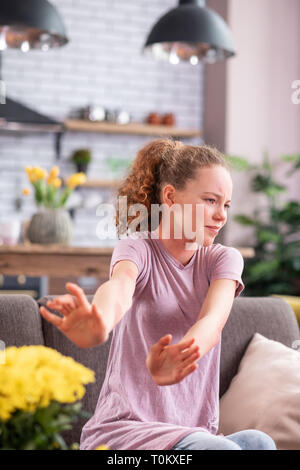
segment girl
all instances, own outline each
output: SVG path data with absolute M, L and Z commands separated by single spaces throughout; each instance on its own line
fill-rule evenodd
M 148 144 L 140 150 L 127 176 L 119 190 L 118 196 L 127 196 L 126 216 L 131 213 L 130 208 L 137 203 L 143 204 L 148 211 L 147 230 L 141 231 L 135 230 L 126 237 L 118 240 L 111 259 L 109 280 L 100 286 L 90 304 L 81 288 L 75 284 L 66 283 L 69 294 L 57 298 L 46 305 L 62 313 L 62 318 L 52 314 L 41 306 L 41 313 L 45 319 L 57 326 L 69 339 L 82 348 L 92 347 L 107 341 L 109 333 L 113 330 L 106 374 L 94 415 L 83 427 L 80 444 L 80 449 L 93 449 L 102 444 L 107 444 L 110 449 L 119 450 L 153 449 L 157 450 L 176 449 L 276 449 L 273 440 L 266 434 L 257 430 L 247 430 L 227 436 L 218 435 L 219 369 L 221 333 L 231 310 L 234 299 L 245 289 L 241 277 L 243 269 L 243 259 L 239 251 L 234 248 L 212 243 L 217 234 L 226 223 L 232 194 L 232 182 L 228 166 L 222 154 L 208 146 L 191 146 L 165 139 L 159 139 Z M 173 206 L 184 210 L 187 204 L 191 205 L 193 230 L 202 230 L 203 243 L 195 246 L 195 236 L 185 234 L 186 218 L 175 216 L 171 213 Z M 151 208 L 152 204 L 162 204 L 171 212 L 169 233 L 165 237 L 166 225 L 160 212 L 158 228 L 151 225 Z M 203 208 L 204 226 L 197 227 L 196 206 Z M 125 216 L 117 210 L 116 226 Z M 182 224 L 181 237 L 177 237 L 178 221 Z

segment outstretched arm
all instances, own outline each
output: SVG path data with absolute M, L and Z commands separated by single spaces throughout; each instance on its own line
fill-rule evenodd
M 112 278 L 100 286 L 96 292 L 93 299 L 92 304 L 90 304 L 82 288 L 76 284 L 71 283 L 67 283 L 66 287 L 69 293 L 58 297 L 52 301 L 48 301 L 46 306 L 42 306 L 40 309 L 41 314 L 46 320 L 54 325 L 74 343 L 81 348 L 86 348 L 95 346 L 104 343 L 108 338 L 110 332 L 121 319 L 131 306 L 138 270 L 137 266 L 131 261 L 126 260 L 118 262 L 114 268 Z M 46 307 L 58 311 L 62 316 L 60 317 L 50 312 Z
M 194 338 L 195 340 L 195 344 L 199 346 L 200 358 L 204 356 L 211 348 L 217 344 L 220 338 L 222 330 L 225 325 L 230 313 L 235 295 L 236 285 L 236 281 L 228 279 L 219 279 L 212 282 L 207 293 L 198 318 L 196 322 L 188 331 L 184 336 L 179 343 L 184 342 L 189 339 Z
M 169 385 L 177 383 L 181 381 L 188 375 L 194 372 L 197 368 L 197 361 L 207 353 L 212 347 L 216 345 L 220 338 L 221 332 L 226 322 L 231 310 L 236 288 L 236 281 L 226 279 L 214 280 L 209 289 L 197 320 L 195 324 L 191 327 L 182 339 L 176 345 L 169 345 L 173 336 L 169 334 L 164 336 L 155 344 L 151 348 L 147 357 L 146 366 L 154 381 L 158 385 Z

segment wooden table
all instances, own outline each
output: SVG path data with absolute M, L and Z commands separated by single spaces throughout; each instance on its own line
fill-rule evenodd
M 109 279 L 109 267 L 113 248 L 83 247 L 56 245 L 20 244 L 18 245 L 0 246 L 0 274 L 13 276 L 22 274 L 28 276 L 51 276 L 55 277 L 76 276 L 89 276 Z
M 109 269 L 113 248 L 85 247 L 54 245 L 21 244 L 17 245 L 0 245 L 0 273 L 7 276 L 23 275 L 35 277 L 40 276 L 58 277 L 75 276 L 90 276 L 104 279 L 109 277 Z M 251 248 L 237 248 L 241 253 L 244 258 L 254 257 L 254 250 Z

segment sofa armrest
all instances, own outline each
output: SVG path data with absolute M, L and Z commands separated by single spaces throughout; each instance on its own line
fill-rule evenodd
M 36 301 L 28 295 L 18 294 L 12 295 L 0 295 L 0 339 L 4 342 L 6 347 L 10 346 L 37 345 L 44 345 L 41 317 Z

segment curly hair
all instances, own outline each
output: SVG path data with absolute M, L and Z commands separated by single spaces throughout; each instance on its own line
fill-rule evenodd
M 120 196 L 127 196 L 127 205 L 126 209 L 119 209 L 117 204 L 116 217 L 116 226 L 118 230 L 118 236 L 127 231 L 127 220 L 129 224 L 138 216 L 128 216 L 130 207 L 134 204 L 141 204 L 147 208 L 148 214 L 148 220 L 147 224 L 149 232 L 153 229 L 151 226 L 151 204 L 161 204 L 160 196 L 162 188 L 167 184 L 172 184 L 176 190 L 183 190 L 188 182 L 196 178 L 196 172 L 198 168 L 205 168 L 219 165 L 230 171 L 230 168 L 223 154 L 214 147 L 207 145 L 198 146 L 194 145 L 186 145 L 179 141 L 174 141 L 170 139 L 157 139 L 149 143 L 139 150 L 135 159 L 130 166 L 126 177 L 117 191 L 117 202 Z M 121 219 L 126 221 L 126 227 L 120 224 Z M 161 212 L 159 215 L 159 224 L 161 220 Z

